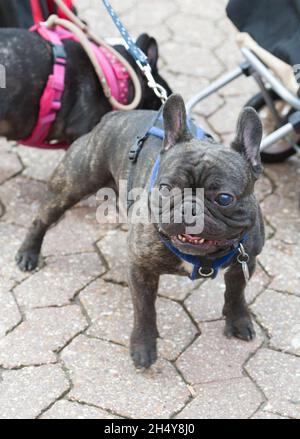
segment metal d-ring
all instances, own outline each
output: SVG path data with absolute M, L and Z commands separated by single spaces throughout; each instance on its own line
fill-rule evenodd
M 203 273 L 203 267 L 200 267 L 198 271 L 199 275 L 202 277 L 207 278 L 211 277 L 214 273 L 215 272 L 214 268 L 210 268 L 210 272 L 208 273 Z
M 248 263 L 250 259 L 249 255 L 246 252 L 244 247 L 242 243 L 239 246 L 239 253 L 241 253 L 237 256 L 237 260 L 240 264 L 244 263 Z

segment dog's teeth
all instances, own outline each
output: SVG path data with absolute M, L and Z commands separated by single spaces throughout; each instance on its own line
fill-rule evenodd
M 199 240 L 199 243 L 202 244 L 205 242 L 205 239 L 201 238 L 203 239 Z
M 182 237 L 182 241 L 185 242 L 186 242 L 186 238 Z

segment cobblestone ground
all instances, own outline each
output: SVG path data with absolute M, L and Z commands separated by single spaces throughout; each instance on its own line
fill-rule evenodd
M 0 366 L 0 418 L 7 418 L 205 418 L 300 418 L 300 343 L 299 214 L 300 162 L 295 158 L 282 165 L 266 167 L 264 176 L 257 187 L 267 226 L 268 241 L 260 260 L 257 273 L 248 291 L 248 298 L 257 326 L 258 340 L 249 344 L 224 338 L 221 312 L 224 286 L 222 281 L 198 283 L 175 277 L 163 277 L 159 290 L 158 313 L 161 336 L 159 343 L 160 360 L 148 373 L 137 373 L 128 358 L 128 343 L 132 319 L 132 312 L 125 272 L 125 230 L 121 227 L 100 226 L 96 223 L 94 199 L 82 203 L 66 215 L 62 222 L 48 234 L 43 250 L 44 264 L 38 271 L 30 275 L 19 272 L 14 263 L 14 256 L 24 236 L 49 176 L 63 153 L 45 152 L 12 146 L 1 139 L 0 152 Z M 235 45 L 235 32 L 224 15 L 225 0 L 113 0 L 133 35 L 145 30 L 157 37 L 161 50 L 161 69 L 175 90 L 189 98 L 212 80 L 239 63 L 240 55 Z M 198 120 L 205 128 L 228 143 L 232 138 L 237 115 L 243 105 L 257 90 L 251 79 L 240 79 L 198 108 Z M 83 0 L 78 3 L 81 14 L 100 35 L 113 36 L 117 35 L 100 2 Z

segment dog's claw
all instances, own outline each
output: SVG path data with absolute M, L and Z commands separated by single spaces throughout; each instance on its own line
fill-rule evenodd
M 250 316 L 240 318 L 236 319 L 227 319 L 224 333 L 226 337 L 230 338 L 234 337 L 249 342 L 254 340 L 256 336 L 252 321 Z
M 24 272 L 28 272 L 33 271 L 37 267 L 39 258 L 39 255 L 36 251 L 30 250 L 26 251 L 19 251 L 17 254 L 15 259 L 18 266 L 20 270 Z
M 131 356 L 134 364 L 137 369 L 145 368 L 146 369 L 156 362 L 157 358 L 157 354 L 156 343 L 146 343 L 140 342 L 142 343 L 136 343 L 132 344 L 131 349 Z

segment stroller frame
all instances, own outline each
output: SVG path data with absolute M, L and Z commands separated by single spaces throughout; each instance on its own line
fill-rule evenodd
M 241 51 L 245 59 L 237 68 L 213 82 L 190 100 L 187 104 L 187 112 L 190 117 L 195 106 L 213 94 L 243 75 L 247 77 L 252 76 L 256 81 L 261 91 L 267 105 L 275 121 L 277 129 L 262 140 L 261 151 L 265 150 L 270 146 L 288 136 L 295 133 L 300 135 L 300 100 L 291 93 L 274 75 L 250 49 L 243 47 Z M 289 116 L 288 123 L 283 124 L 280 116 L 277 110 L 271 95 L 272 91 L 276 93 L 281 99 L 292 107 L 295 111 Z M 294 142 L 290 142 L 294 147 L 298 149 Z

